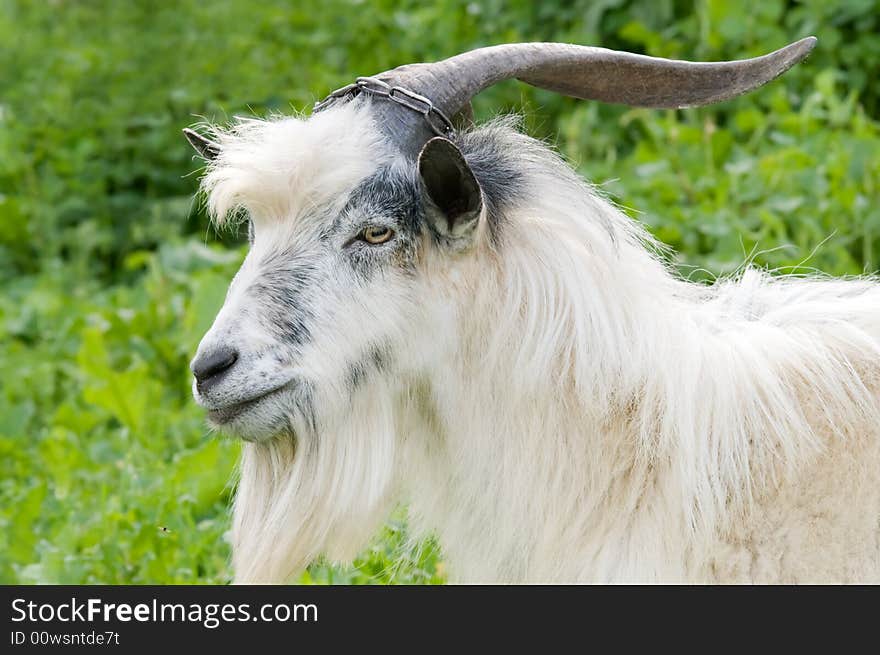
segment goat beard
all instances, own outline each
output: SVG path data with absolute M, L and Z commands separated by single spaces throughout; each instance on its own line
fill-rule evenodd
M 394 421 L 390 398 L 381 393 L 366 391 L 351 400 L 349 411 L 319 431 L 304 431 L 280 436 L 267 442 L 244 443 L 240 466 L 240 476 L 234 503 L 232 531 L 234 582 L 242 584 L 286 582 L 322 553 L 336 561 L 351 561 L 390 511 L 395 453 Z

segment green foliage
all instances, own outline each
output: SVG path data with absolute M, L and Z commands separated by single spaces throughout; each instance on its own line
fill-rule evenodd
M 569 2 L 329 1 L 318 3 L 262 2 L 33 2 L 9 0 L 0 6 L 0 40 L 16 46 L 0 50 L 0 416 L 0 582 L 222 582 L 228 580 L 227 509 L 238 444 L 210 435 L 190 398 L 187 362 L 220 305 L 243 251 L 234 235 L 213 236 L 194 197 L 197 167 L 179 129 L 203 118 L 224 121 L 234 114 L 306 111 L 315 99 L 358 76 L 410 61 L 437 59 L 479 45 L 522 40 L 572 41 L 671 57 L 712 60 L 758 55 L 810 33 L 820 37 L 817 52 L 779 81 L 746 97 L 709 108 L 659 112 L 578 102 L 507 81 L 476 101 L 478 117 L 524 110 L 528 132 L 551 141 L 588 177 L 677 251 L 675 262 L 694 280 L 736 270 L 746 259 L 785 271 L 815 268 L 838 275 L 875 271 L 880 261 L 880 90 L 880 1 L 764 0 L 749 7 L 722 0 L 577 0 Z M 302 578 L 304 582 L 440 582 L 443 566 L 435 544 L 411 544 L 400 511 L 352 568 L 318 563 Z

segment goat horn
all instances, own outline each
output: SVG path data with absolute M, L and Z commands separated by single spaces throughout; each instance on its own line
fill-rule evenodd
M 197 132 L 189 128 L 185 128 L 182 130 L 186 139 L 202 158 L 209 160 L 216 158 L 220 151 L 220 145 L 203 136 Z
M 390 84 L 401 86 L 428 97 L 448 116 L 458 114 L 475 95 L 490 86 L 507 79 L 516 78 L 531 85 L 577 98 L 652 108 L 677 108 L 715 103 L 749 92 L 774 79 L 805 58 L 816 44 L 816 37 L 807 37 L 764 56 L 744 60 L 706 63 L 664 59 L 594 47 L 555 43 L 518 43 L 480 48 L 432 64 L 410 64 L 387 71 L 377 77 Z

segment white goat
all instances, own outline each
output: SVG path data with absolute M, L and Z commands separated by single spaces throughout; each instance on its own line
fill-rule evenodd
M 252 247 L 193 363 L 195 396 L 215 425 L 245 440 L 234 513 L 234 567 L 239 582 L 283 582 L 321 553 L 341 561 L 355 556 L 397 502 L 408 502 L 414 528 L 438 535 L 454 580 L 494 582 L 759 582 L 880 581 L 880 286 L 876 279 L 776 278 L 754 269 L 706 287 L 681 280 L 658 259 L 650 236 L 582 181 L 544 145 L 517 132 L 509 119 L 455 133 L 445 118 L 467 109 L 467 99 L 490 83 L 512 76 L 572 95 L 651 106 L 704 103 L 740 93 L 775 77 L 808 53 L 813 41 L 806 40 L 760 59 L 720 64 L 687 64 L 575 46 L 521 44 L 478 50 L 437 64 L 402 67 L 335 93 L 312 117 L 243 122 L 208 139 L 188 131 L 189 140 L 211 161 L 203 185 L 215 220 L 240 215 L 249 219 Z M 383 82 L 403 87 L 404 105 L 390 100 Z

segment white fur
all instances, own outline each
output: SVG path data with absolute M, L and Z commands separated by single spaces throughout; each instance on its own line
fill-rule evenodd
M 389 278 L 346 307 L 322 343 L 299 356 L 278 379 L 308 371 L 320 382 L 320 433 L 298 430 L 292 413 L 289 432 L 244 445 L 234 522 L 234 565 L 239 582 L 282 582 L 322 552 L 348 560 L 362 547 L 396 501 L 407 501 L 416 528 L 438 534 L 453 580 L 500 582 L 880 582 L 880 286 L 875 279 L 779 278 L 753 268 L 709 286 L 688 283 L 666 269 L 647 233 L 587 186 L 545 147 L 500 123 L 486 127 L 518 159 L 525 176 L 525 199 L 506 212 L 501 246 L 493 247 L 483 233 L 472 251 L 452 256 L 426 244 L 416 278 Z M 255 247 L 296 239 L 306 208 L 332 202 L 391 156 L 382 147 L 368 114 L 355 103 L 302 120 L 270 121 L 219 136 L 225 149 L 205 180 L 211 210 L 220 218 L 241 206 L 280 225 Z M 397 354 L 395 368 L 346 399 L 339 381 L 339 362 L 366 340 L 365 331 L 391 339 Z M 224 319 L 205 339 L 228 338 L 236 321 Z

